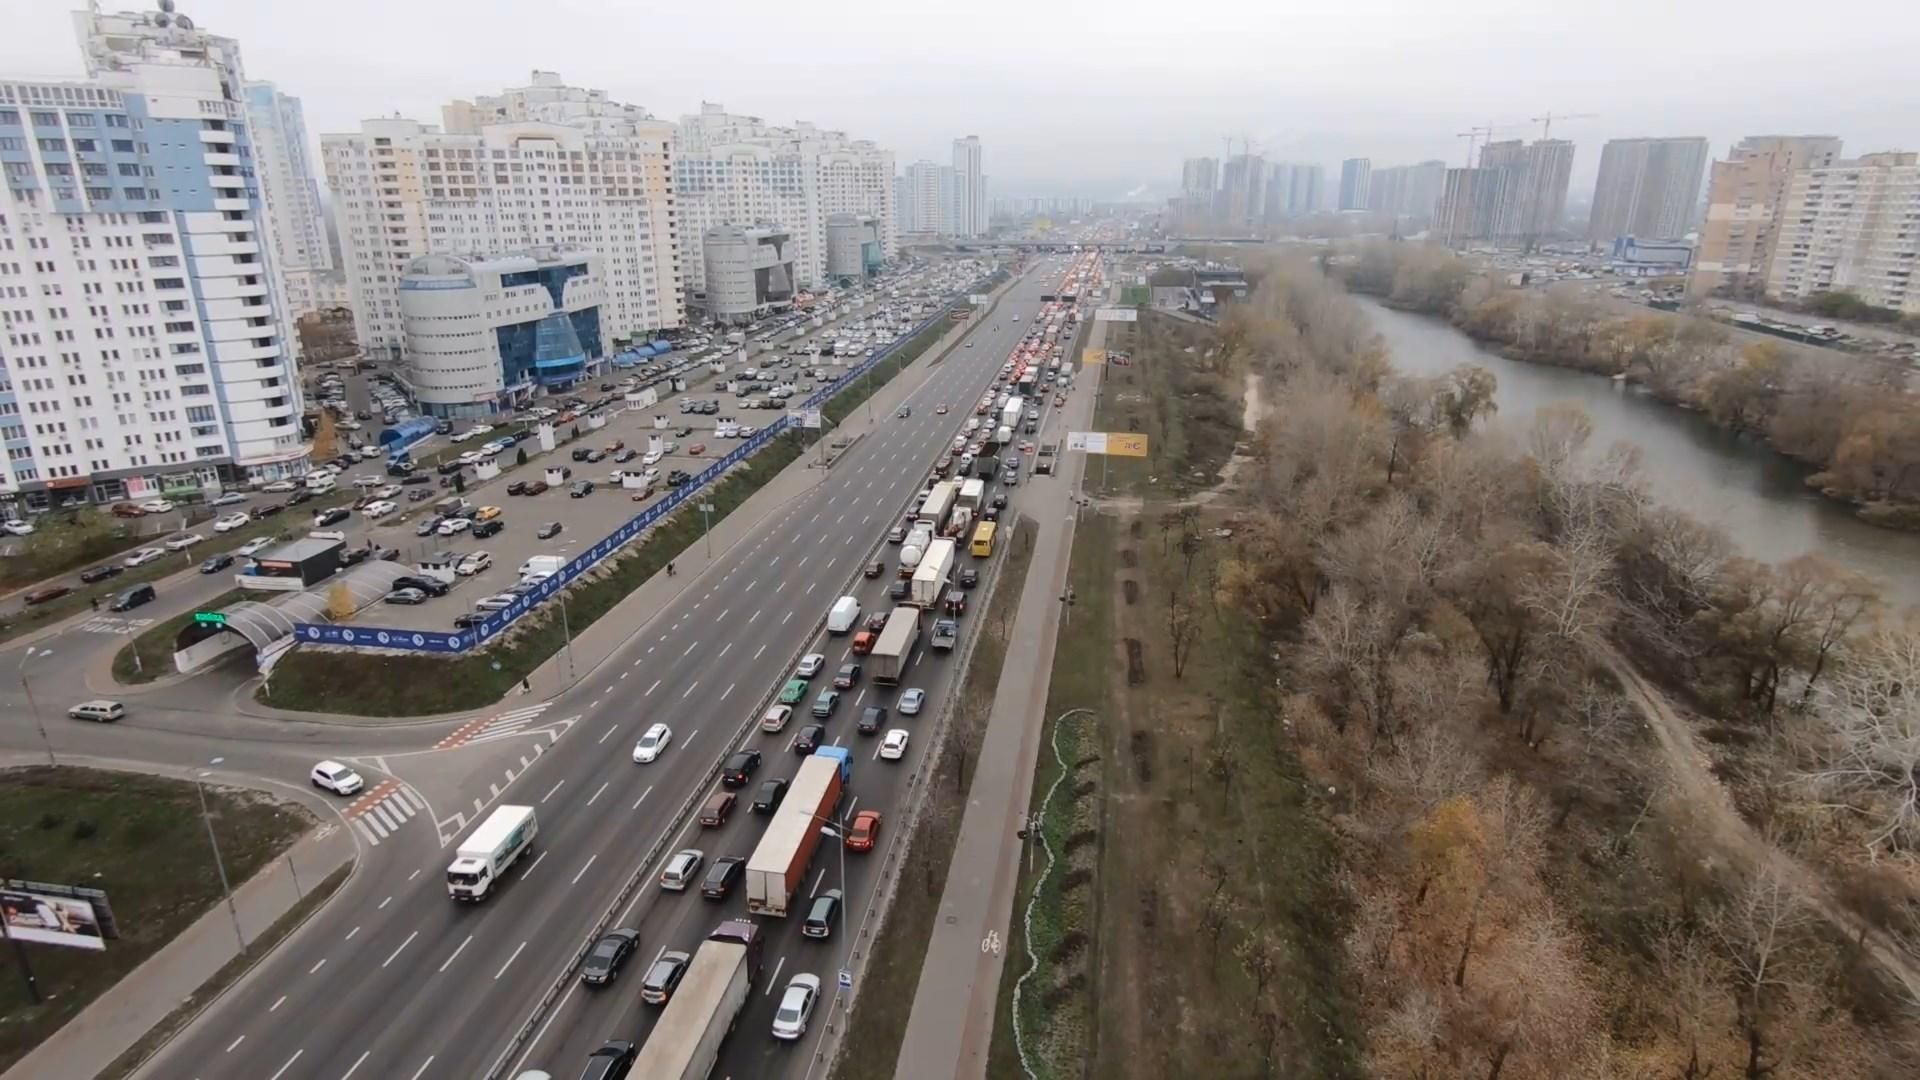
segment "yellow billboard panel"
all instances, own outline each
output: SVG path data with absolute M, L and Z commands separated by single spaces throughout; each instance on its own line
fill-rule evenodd
M 1105 364 L 1107 353 L 1105 349 L 1095 348 L 1085 348 L 1083 352 L 1083 364 L 1090 366 Z
M 1145 434 L 1108 432 L 1106 436 L 1105 453 L 1112 456 L 1148 457 L 1148 438 Z

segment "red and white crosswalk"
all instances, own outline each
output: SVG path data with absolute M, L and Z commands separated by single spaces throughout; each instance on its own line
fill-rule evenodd
M 370 846 L 376 846 L 417 815 L 428 810 L 428 803 L 414 789 L 396 780 L 388 779 L 369 790 L 347 808 L 345 814 L 351 825 Z
M 553 704 L 549 701 L 512 710 L 490 717 L 476 718 L 441 740 L 434 748 L 443 750 L 515 736 L 521 733 L 530 726 Z

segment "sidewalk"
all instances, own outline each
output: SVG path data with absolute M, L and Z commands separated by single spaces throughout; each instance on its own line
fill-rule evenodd
M 131 1047 L 239 953 L 232 916 L 223 902 L 215 905 L 172 941 L 133 970 L 4 1074 L 0 1080 L 37 1080 L 52 1077 L 94 1077 Z M 292 908 L 303 893 L 352 860 L 356 849 L 350 831 L 329 821 L 306 834 L 285 855 L 235 889 L 233 900 L 241 929 L 250 943 Z
M 1023 849 L 1015 835 L 1025 822 L 1039 749 L 1062 608 L 1059 598 L 1066 592 L 1075 518 L 1070 499 L 1079 489 L 1085 455 L 1064 455 L 1058 477 L 1029 479 L 1029 485 L 1045 493 L 1032 563 L 1020 597 L 1006 655 L 949 870 L 896 1067 L 896 1080 L 936 1080 L 985 1076 Z M 1078 387 L 1059 419 L 1061 431 L 1086 429 L 1096 395 Z M 1097 323 L 1088 346 L 1098 348 L 1105 328 Z

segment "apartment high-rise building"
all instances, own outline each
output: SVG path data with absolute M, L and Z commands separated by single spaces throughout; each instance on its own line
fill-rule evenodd
M 1687 285 L 1690 293 L 1697 296 L 1723 291 L 1741 297 L 1759 296 L 1770 280 L 1778 217 L 1794 173 L 1804 169 L 1823 169 L 1839 159 L 1842 141 L 1836 136 L 1757 136 L 1744 139 L 1734 147 L 1726 160 L 1713 162 L 1709 174 L 1706 218 L 1701 227 L 1698 253 Z
M 1427 161 L 1416 164 L 1372 170 L 1369 178 L 1367 210 L 1421 223 L 1431 222 L 1444 189 L 1447 167 L 1442 161 Z
M 1911 279 L 1920 264 L 1920 153 L 1871 153 L 1858 159 L 1799 170 L 1792 175 L 1780 213 L 1766 290 L 1770 295 L 1804 300 L 1815 293 L 1846 291 L 1868 303 L 1920 316 L 1920 286 Z
M 746 323 L 790 307 L 795 294 L 795 263 L 788 234 L 775 228 L 722 225 L 710 231 L 703 241 L 703 257 L 707 264 L 706 314 L 715 321 L 732 324 Z
M 283 282 L 288 318 L 295 319 L 319 308 L 331 290 L 324 280 L 335 267 L 328 240 L 317 175 L 309 149 L 309 141 L 300 99 L 283 93 L 271 82 L 249 82 L 245 86 L 246 105 L 252 132 L 257 174 L 261 177 L 271 223 L 275 265 Z
M 906 219 L 908 232 L 941 235 L 954 235 L 954 224 L 952 219 L 954 180 L 952 168 L 923 159 L 908 166 L 905 172 L 905 189 L 910 201 L 911 215 Z
M 586 251 L 598 256 L 609 298 L 602 313 L 614 337 L 629 337 L 684 324 L 682 258 L 672 164 L 673 127 L 638 107 L 609 101 L 604 92 L 567 86 L 553 73 L 535 72 L 531 85 L 444 107 L 442 128 L 403 118 L 367 120 L 357 132 L 322 135 L 322 157 L 331 191 L 361 346 L 371 353 L 399 356 L 406 340 L 396 291 L 407 266 L 420 256 L 552 249 Z
M 1218 217 L 1224 226 L 1234 229 L 1251 229 L 1265 221 L 1268 167 L 1261 155 L 1242 154 L 1226 159 L 1221 170 L 1221 186 L 1218 198 Z
M 1481 151 L 1479 167 L 1499 173 L 1496 209 L 1490 224 L 1491 232 L 1482 238 L 1504 243 L 1519 243 L 1529 247 L 1562 228 L 1574 150 L 1570 141 L 1545 139 L 1524 145 L 1519 139 L 1488 143 Z
M 250 480 L 303 474 L 310 454 L 300 423 L 302 404 L 288 319 L 279 295 L 271 227 L 237 41 L 201 30 L 171 12 L 107 13 L 89 9 L 73 16 L 87 76 L 84 81 L 0 80 L 0 405 L 0 436 L 8 450 L 0 475 L 0 503 L 18 515 L 55 506 L 208 491 Z
M 1371 170 L 1370 160 L 1366 158 L 1352 158 L 1342 161 L 1338 204 L 1337 208 L 1342 211 L 1367 210 Z
M 1440 241 L 1450 246 L 1464 246 L 1476 241 L 1492 240 L 1508 173 L 1493 168 L 1448 168 L 1445 172 L 1441 197 L 1436 208 L 1432 231 Z
M 707 233 L 723 225 L 775 225 L 790 237 L 787 248 L 802 286 L 815 286 L 829 279 L 827 218 L 846 212 L 881 222 L 881 247 L 888 258 L 897 254 L 896 224 L 898 199 L 892 153 L 872 143 L 802 122 L 790 127 L 770 125 L 758 117 L 730 114 L 719 104 L 703 103 L 700 114 L 682 117 L 674 140 L 674 172 L 681 229 L 683 268 L 695 289 L 705 288 L 705 264 L 698 247 Z
M 1701 181 L 1707 164 L 1708 144 L 1704 137 L 1610 139 L 1603 148 L 1587 232 L 1588 242 L 1604 246 L 1625 235 L 1646 239 L 1681 237 L 1691 228 L 1697 209 Z
M 1219 161 L 1211 157 L 1188 158 L 1183 162 L 1182 177 L 1182 196 L 1189 213 L 1204 214 L 1211 212 L 1214 197 L 1219 185 Z
M 982 170 L 982 148 L 978 136 L 971 135 L 953 141 L 952 164 L 954 193 L 953 234 L 963 239 L 986 235 L 988 222 L 985 180 Z

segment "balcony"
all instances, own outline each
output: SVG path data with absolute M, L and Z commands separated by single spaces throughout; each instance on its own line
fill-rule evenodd
M 213 205 L 214 211 L 249 211 L 252 207 L 251 200 L 243 198 L 215 198 Z
M 199 131 L 199 139 L 204 144 L 221 144 L 230 145 L 235 142 L 235 134 L 229 130 L 204 130 Z
M 203 155 L 203 162 L 209 166 L 239 168 L 243 164 L 237 154 L 222 152 L 208 152 Z
M 237 190 L 245 190 L 246 182 L 244 177 L 237 175 L 229 175 L 215 174 L 208 178 L 210 186 L 216 189 Z

